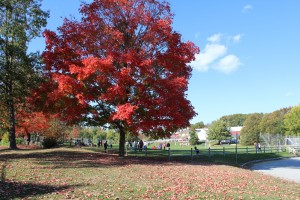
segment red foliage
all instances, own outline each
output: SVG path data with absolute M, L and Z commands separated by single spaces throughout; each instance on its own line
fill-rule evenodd
M 79 136 L 79 129 L 76 127 L 75 126 L 72 130 L 71 135 L 73 138 L 78 138 Z
M 26 135 L 32 133 L 44 133 L 49 127 L 49 117 L 47 117 L 41 112 L 28 112 L 22 111 L 24 112 L 20 112 L 16 117 L 17 121 L 16 132 L 17 135 Z
M 68 120 L 89 113 L 94 119 L 102 118 L 101 122 L 108 122 L 136 133 L 140 131 L 150 134 L 154 137 L 160 137 L 167 136 L 176 129 L 188 126 L 191 118 L 196 114 L 186 96 L 188 82 L 192 69 L 188 64 L 194 59 L 194 55 L 200 51 L 192 42 L 182 42 L 180 34 L 172 30 L 172 20 L 173 16 L 170 12 L 170 8 L 168 3 L 155 0 L 95 0 L 90 4 L 84 4 L 80 10 L 83 16 L 81 21 L 65 20 L 63 25 L 59 29 L 59 35 L 52 31 L 48 30 L 44 32 L 47 46 L 43 55 L 49 77 L 55 83 L 49 99 L 59 100 L 67 108 L 61 109 Z
M 41 84 L 39 88 L 36 89 L 28 99 L 29 103 L 35 106 L 35 108 L 44 113 L 46 113 L 52 118 L 59 118 L 59 120 L 72 124 L 78 122 L 81 118 L 82 113 L 86 112 L 87 104 L 83 102 L 79 102 L 77 98 L 74 97 L 75 92 L 70 93 L 67 89 L 72 87 L 72 83 L 62 81 L 61 85 L 58 85 L 57 81 L 52 77 L 55 77 L 55 74 L 48 74 L 45 78 L 47 81 Z M 63 80 L 67 75 L 61 78 Z M 75 94 L 79 97 L 80 94 Z

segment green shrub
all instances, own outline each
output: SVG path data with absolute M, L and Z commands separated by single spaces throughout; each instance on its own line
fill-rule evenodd
M 52 148 L 56 146 L 57 146 L 57 140 L 54 138 L 50 137 L 46 137 L 46 139 L 45 137 L 42 143 L 43 147 L 46 148 Z
M 199 144 L 205 144 L 206 142 L 206 140 L 199 140 Z
M 4 133 L 2 137 L 2 139 L 0 143 L 2 146 L 7 146 L 9 143 L 9 134 L 8 133 Z
M 16 138 L 16 144 L 23 144 L 24 143 L 24 139 L 19 137 L 20 138 Z

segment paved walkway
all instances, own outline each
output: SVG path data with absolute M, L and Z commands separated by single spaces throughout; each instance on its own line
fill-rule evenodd
M 295 158 L 284 159 L 280 160 L 268 161 L 255 164 L 249 169 L 257 171 L 267 174 L 281 178 L 291 180 L 300 183 L 300 157 L 293 157 Z

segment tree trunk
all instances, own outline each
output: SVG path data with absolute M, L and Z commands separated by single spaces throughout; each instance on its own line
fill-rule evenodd
M 10 143 L 9 148 L 12 149 L 17 149 L 16 143 L 15 130 L 15 113 L 14 104 L 12 99 L 8 100 L 7 104 L 9 112 L 9 139 Z
M 120 132 L 119 148 L 119 157 L 124 157 L 125 153 L 125 137 L 126 133 L 124 129 L 124 127 L 120 126 L 118 127 Z

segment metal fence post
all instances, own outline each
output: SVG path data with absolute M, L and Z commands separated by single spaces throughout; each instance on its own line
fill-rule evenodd
M 208 150 L 209 158 L 211 157 L 211 148 L 209 146 Z
M 170 147 L 168 147 L 168 159 L 170 162 Z
M 191 160 L 193 155 L 192 152 L 192 147 L 191 149 L 191 153 L 190 151 L 191 158 Z
M 235 148 L 236 152 L 236 162 L 237 164 L 238 157 L 238 153 L 237 142 L 236 145 L 236 150 Z
M 225 147 L 223 147 L 223 155 L 225 158 Z

